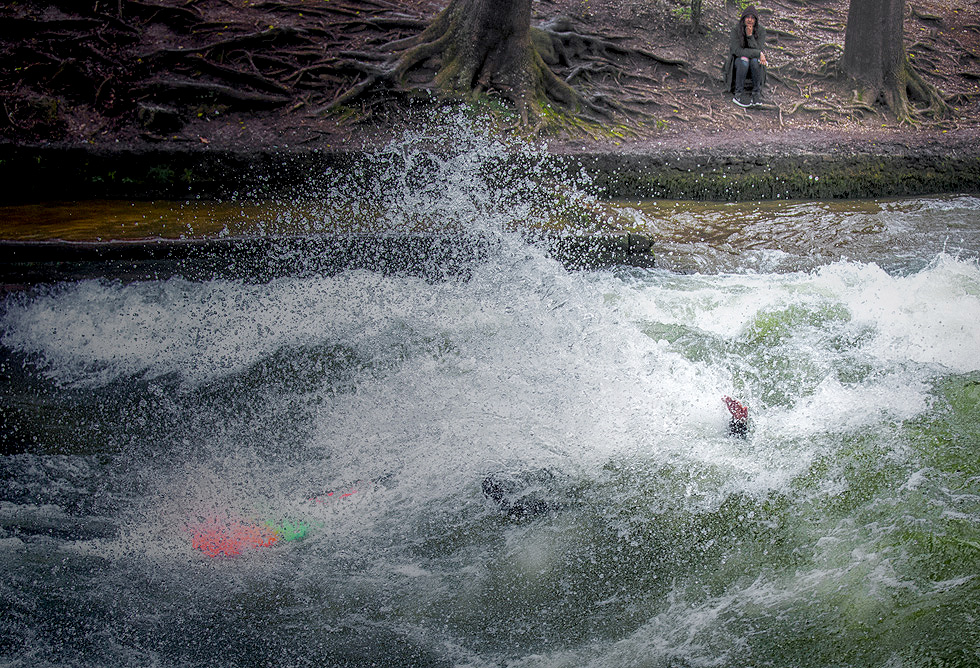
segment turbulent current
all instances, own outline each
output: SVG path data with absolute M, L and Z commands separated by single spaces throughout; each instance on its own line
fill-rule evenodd
M 250 282 L 226 280 L 82 281 L 7 294 L 0 310 L 3 454 L 0 458 L 0 664 L 11 666 L 435 666 L 510 667 L 977 666 L 980 654 L 980 199 L 964 196 L 888 202 L 727 205 L 618 202 L 619 212 L 656 234 L 661 267 L 571 271 L 508 229 L 546 211 L 561 191 L 589 201 L 587 183 L 539 186 L 534 151 L 525 149 L 521 176 L 487 178 L 505 148 L 460 128 L 450 150 L 431 153 L 409 137 L 377 155 L 379 178 L 368 183 L 324 173 L 311 200 L 342 202 L 328 215 L 347 215 L 357 203 L 390 213 L 389 226 L 408 225 L 414 214 L 500 238 L 494 252 L 462 276 L 443 279 L 361 270 Z M 195 526 L 298 522 L 305 535 L 210 556 L 195 546 Z M 749 406 L 748 438 L 729 437 L 726 394 Z M 488 480 L 502 485 L 504 499 L 486 494 Z

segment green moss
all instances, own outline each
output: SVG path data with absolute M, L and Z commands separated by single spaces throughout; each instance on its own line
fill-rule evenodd
M 726 169 L 716 168 L 678 169 L 666 162 L 652 165 L 643 169 L 598 175 L 605 194 L 614 198 L 647 197 L 720 201 L 794 199 L 856 199 L 872 197 L 912 195 L 963 190 L 974 191 L 980 183 L 980 159 L 963 160 L 957 166 L 950 163 L 925 168 L 911 160 L 900 158 L 889 160 L 871 157 L 811 164 L 791 158 L 754 169 L 736 162 Z
M 591 171 L 597 195 L 611 199 L 655 198 L 712 201 L 733 201 L 795 199 L 853 199 L 980 191 L 980 157 L 913 155 L 886 157 L 868 155 L 834 159 L 788 156 L 762 164 L 732 156 L 682 154 L 671 155 L 622 156 L 613 148 L 595 154 Z M 183 196 L 190 192 L 207 196 L 220 196 L 254 187 L 255 160 L 243 160 L 238 155 L 214 151 L 205 162 L 193 153 L 120 152 L 112 154 L 54 147 L 11 147 L 0 158 L 0 174 L 13 198 L 63 199 L 77 197 L 115 197 L 139 199 Z M 550 103 L 538 107 L 544 137 L 583 137 L 607 144 L 626 141 L 633 131 L 627 126 L 591 122 Z M 344 169 L 341 157 L 313 151 L 299 159 L 307 169 L 284 169 L 286 157 L 271 151 L 258 158 L 275 177 L 277 188 L 301 181 L 324 164 Z M 513 132 L 517 120 L 513 110 L 498 98 L 484 95 L 465 108 L 465 113 L 482 124 L 491 135 Z M 339 108 L 331 113 L 342 122 L 360 122 L 359 110 Z M 577 159 L 568 161 L 569 169 L 580 169 Z M 666 126 L 666 120 L 655 123 L 660 128 Z
M 151 182 L 162 183 L 170 183 L 174 181 L 174 170 L 168 165 L 156 165 L 149 168 L 147 174 L 147 180 Z

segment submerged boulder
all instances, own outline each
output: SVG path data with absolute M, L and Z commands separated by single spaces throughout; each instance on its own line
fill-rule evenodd
M 505 471 L 490 473 L 483 480 L 482 489 L 485 496 L 495 503 L 502 512 L 516 519 L 521 519 L 554 513 L 568 506 L 570 502 L 563 494 L 560 488 L 562 477 L 549 469 L 544 468 L 531 470 L 513 472 Z

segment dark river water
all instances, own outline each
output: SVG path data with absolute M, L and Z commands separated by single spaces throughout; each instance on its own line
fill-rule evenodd
M 67 208 L 102 229 L 151 219 L 204 235 L 337 224 L 367 208 L 396 228 L 422 218 L 498 236 L 500 247 L 464 277 L 439 280 L 355 269 L 328 276 L 286 276 L 262 283 L 223 280 L 79 281 L 6 295 L 0 307 L 2 454 L 0 458 L 0 666 L 79 666 L 842 667 L 980 666 L 980 199 L 963 195 L 899 201 L 706 204 L 671 202 L 602 203 L 617 217 L 656 235 L 659 268 L 570 271 L 509 230 L 515 220 L 533 223 L 557 192 L 533 178 L 533 150 L 521 176 L 487 179 L 486 167 L 506 149 L 458 127 L 452 150 L 434 157 L 406 139 L 378 155 L 379 186 L 318 174 L 320 187 L 272 208 L 239 205 L 159 204 L 119 223 L 119 202 Z M 200 549 L 201 531 L 229 536 L 242 527 L 263 527 L 279 538 L 268 547 L 243 539 L 215 557 Z M 737 397 L 749 407 L 749 437 L 730 437 L 724 396 Z M 568 187 L 589 202 L 588 184 L 575 182 Z M 66 216 L 50 204 L 44 213 L 55 223 Z

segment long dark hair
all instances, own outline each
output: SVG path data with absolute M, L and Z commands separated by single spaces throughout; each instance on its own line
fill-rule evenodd
M 750 16 L 755 19 L 754 34 L 758 36 L 758 31 L 761 26 L 757 11 L 753 5 L 748 5 L 741 15 L 739 24 L 742 48 L 748 48 L 745 19 Z

